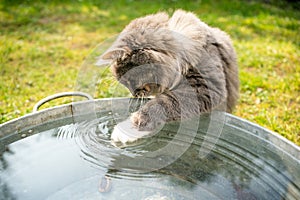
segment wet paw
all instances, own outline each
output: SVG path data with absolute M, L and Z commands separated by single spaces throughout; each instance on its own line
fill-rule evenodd
M 111 138 L 113 145 L 118 146 L 117 143 L 123 143 L 121 144 L 131 143 L 150 134 L 152 132 L 146 131 L 139 131 L 137 128 L 133 127 L 131 121 L 128 119 L 120 123 L 115 126 L 113 131 L 111 135 Z

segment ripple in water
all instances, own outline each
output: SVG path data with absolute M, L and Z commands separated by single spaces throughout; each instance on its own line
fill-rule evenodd
M 97 119 L 90 121 L 84 121 L 79 123 L 67 125 L 59 128 L 57 136 L 60 139 L 68 139 L 73 138 L 76 142 L 81 150 L 82 154 L 82 158 L 88 161 L 93 164 L 97 167 L 104 169 L 110 169 L 107 174 L 112 175 L 111 172 L 119 172 L 123 175 L 129 173 L 131 178 L 137 176 L 135 173 L 141 174 L 139 170 L 134 170 L 134 167 L 127 168 L 127 170 L 125 166 L 117 166 L 118 161 L 143 156 L 144 153 L 148 152 L 144 147 L 151 143 L 151 139 L 145 140 L 140 140 L 124 148 L 117 147 L 112 144 L 110 139 L 111 135 L 113 129 L 116 124 L 116 121 L 111 114 L 107 116 Z M 150 175 L 145 175 L 148 177 Z

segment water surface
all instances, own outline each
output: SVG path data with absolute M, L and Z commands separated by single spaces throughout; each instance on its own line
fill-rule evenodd
M 164 128 L 151 138 L 142 139 L 127 147 L 116 147 L 110 143 L 110 135 L 115 124 L 123 119 L 119 119 L 107 112 L 104 116 L 97 119 L 75 123 L 51 129 L 10 144 L 1 156 L 0 193 L 0 199 L 56 199 L 187 199 L 296 199 L 300 197 L 299 186 L 300 166 L 299 161 L 281 151 L 270 142 L 261 138 L 254 134 L 225 125 L 219 138 L 215 139 L 213 134 L 207 137 L 208 124 L 204 117 L 200 122 L 197 135 L 189 134 L 188 125 L 182 128 L 176 123 L 167 124 Z M 209 150 L 207 155 L 203 157 L 200 151 Z M 206 140 L 207 148 L 203 148 L 203 140 Z

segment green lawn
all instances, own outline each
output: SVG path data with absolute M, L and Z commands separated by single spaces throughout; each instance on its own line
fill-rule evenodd
M 218 1 L 213 0 L 183 1 L 176 0 L 144 1 L 140 0 L 114 1 L 83 0 L 55 1 L 15 1 L 0 1 L 0 78 L 0 123 L 16 118 L 31 112 L 33 105 L 43 97 L 56 93 L 66 91 L 72 91 L 76 87 L 77 75 L 84 60 L 97 45 L 108 38 L 118 33 L 134 18 L 161 10 L 171 13 L 177 8 L 193 11 L 205 22 L 212 26 L 219 27 L 231 35 L 237 52 L 240 71 L 241 87 L 241 96 L 235 114 L 279 133 L 300 146 L 300 19 L 300 12 L 294 7 L 285 3 L 268 4 L 257 1 L 245 1 L 230 0 Z M 97 98 L 111 96 L 111 93 L 104 84 L 101 91 L 97 93 Z M 63 103 L 69 100 L 58 100 L 50 105 Z

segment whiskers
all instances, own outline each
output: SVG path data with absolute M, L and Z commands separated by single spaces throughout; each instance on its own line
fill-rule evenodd
M 143 94 L 144 95 L 135 96 L 134 98 L 130 98 L 129 103 L 129 112 L 133 113 L 134 112 L 135 112 L 141 108 L 142 106 L 148 102 L 150 98 L 147 96 Z
M 141 101 L 140 108 L 142 104 L 143 105 L 145 101 L 145 95 L 143 93 L 140 98 L 141 100 Z

